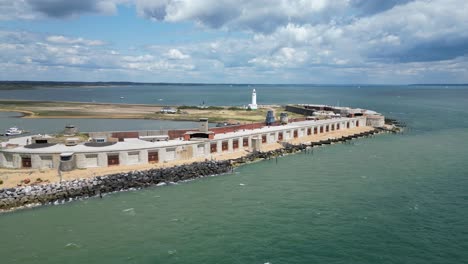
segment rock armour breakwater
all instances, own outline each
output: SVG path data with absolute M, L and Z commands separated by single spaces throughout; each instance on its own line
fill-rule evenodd
M 230 161 L 233 166 L 237 165 L 250 162 L 261 159 L 270 159 L 275 157 L 298 152 L 306 150 L 310 148 L 317 147 L 324 145 L 328 145 L 336 143 L 341 143 L 349 141 L 353 139 L 364 137 L 368 137 L 380 133 L 388 133 L 386 132 L 396 133 L 392 130 L 378 128 L 373 130 L 356 134 L 349 136 L 345 136 L 331 139 L 323 140 L 316 142 L 311 142 L 307 144 L 297 144 L 283 143 L 283 148 L 278 149 L 264 152 L 256 152 Z
M 135 171 L 127 173 L 120 173 L 97 177 L 89 179 L 81 179 L 51 184 L 30 186 L 5 189 L 0 189 L 0 211 L 4 211 L 27 206 L 51 204 L 52 203 L 69 201 L 75 199 L 96 196 L 106 193 L 149 187 L 165 183 L 184 181 L 212 175 L 218 175 L 232 171 L 234 166 L 239 165 L 261 159 L 268 159 L 305 150 L 312 147 L 348 141 L 355 138 L 371 136 L 377 133 L 388 132 L 387 130 L 377 129 L 370 131 L 349 136 L 296 145 L 284 143 L 283 148 L 265 152 L 254 152 L 240 158 L 222 161 L 214 161 L 198 162 L 186 165 L 182 165 L 174 167 L 154 169 L 143 171 Z
M 188 180 L 206 176 L 222 174 L 231 171 L 232 167 L 230 161 L 208 161 L 206 162 L 200 162 L 168 168 L 154 169 L 143 171 L 135 171 L 127 173 L 121 173 L 95 177 L 90 179 L 81 179 L 51 184 L 4 189 L 0 189 L 0 210 L 5 210 L 32 205 L 43 205 L 52 203 L 72 200 L 78 198 L 96 196 L 106 193 L 135 189 L 153 186 L 163 183 L 175 182 Z

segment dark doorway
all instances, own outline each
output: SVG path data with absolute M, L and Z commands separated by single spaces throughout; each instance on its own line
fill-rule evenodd
M 237 139 L 235 140 L 233 140 L 233 149 L 238 149 L 239 147 L 239 140 Z
M 228 149 L 228 142 L 227 141 L 223 141 L 222 144 L 222 151 L 227 151 Z
M 120 165 L 119 164 L 119 155 L 108 155 L 108 166 Z
M 22 167 L 25 168 L 30 168 L 32 167 L 31 158 L 29 157 L 22 157 Z
M 159 159 L 158 152 L 149 152 L 148 155 L 148 162 L 151 163 L 158 163 Z
M 217 144 L 215 143 L 211 143 L 210 146 L 210 152 L 212 153 L 216 153 L 217 151 Z

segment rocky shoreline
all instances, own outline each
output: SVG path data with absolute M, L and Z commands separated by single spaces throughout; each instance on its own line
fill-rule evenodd
M 89 179 L 81 179 L 50 184 L 4 189 L 0 189 L 0 210 L 9 210 L 14 208 L 23 207 L 30 205 L 43 205 L 55 203 L 59 203 L 76 199 L 103 195 L 101 194 L 134 189 L 137 189 L 193 179 L 206 176 L 222 174 L 232 170 L 232 164 L 228 161 L 207 161 L 167 168 L 155 169 L 144 171 L 135 171 L 127 173 L 120 173 L 97 177 Z
M 190 180 L 207 176 L 223 174 L 232 171 L 234 167 L 261 159 L 269 159 L 287 154 L 298 152 L 313 147 L 341 142 L 345 142 L 356 138 L 369 136 L 383 132 L 389 132 L 389 130 L 381 129 L 374 130 L 353 135 L 304 144 L 294 145 L 286 143 L 280 149 L 264 152 L 254 152 L 240 158 L 222 161 L 213 161 L 199 162 L 167 168 L 163 168 L 114 174 L 87 179 L 81 179 L 57 183 L 4 189 L 0 189 L 0 211 L 7 211 L 19 208 L 58 203 L 69 201 L 76 199 L 97 196 L 107 193 L 143 188 Z

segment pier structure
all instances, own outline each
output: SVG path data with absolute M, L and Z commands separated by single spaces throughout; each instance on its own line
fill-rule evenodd
M 105 140 L 106 132 L 100 134 L 104 136 L 93 142 L 74 144 L 50 143 L 46 142 L 29 144 L 26 142 L 32 142 L 30 137 L 17 138 L 2 143 L 0 150 L 0 167 L 22 169 L 38 169 L 47 168 L 65 171 L 79 169 L 125 165 L 160 163 L 181 160 L 189 160 L 195 158 L 210 159 L 219 154 L 246 151 L 251 152 L 260 150 L 262 146 L 275 143 L 308 137 L 320 136 L 335 131 L 345 130 L 369 125 L 366 115 L 360 116 L 344 117 L 321 120 L 304 120 L 282 124 L 268 126 L 264 124 L 252 124 L 235 126 L 228 128 L 208 128 L 206 119 L 201 120 L 200 128 L 191 130 L 169 131 L 169 136 L 151 135 L 139 136 L 139 132 L 131 132 L 113 133 L 116 140 Z

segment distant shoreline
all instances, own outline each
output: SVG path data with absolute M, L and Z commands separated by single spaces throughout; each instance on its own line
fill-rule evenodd
M 226 85 L 242 87 L 245 86 L 267 86 L 271 85 L 278 86 L 311 86 L 315 87 L 320 86 L 328 87 L 333 86 L 360 86 L 364 87 L 373 86 L 449 86 L 451 87 L 468 86 L 468 83 L 447 83 L 433 84 L 429 83 L 417 84 L 367 84 L 352 83 L 348 84 L 319 84 L 297 83 L 280 83 L 276 84 L 262 83 L 182 83 L 160 82 L 129 82 L 125 81 L 119 82 L 120 81 L 98 82 L 65 81 L 0 81 L 0 90 L 21 90 L 47 88 L 72 88 L 76 87 L 93 88 L 103 88 L 117 86 L 141 86 L 145 85 L 154 86 L 168 86 L 172 85 L 187 86 L 207 86 Z

